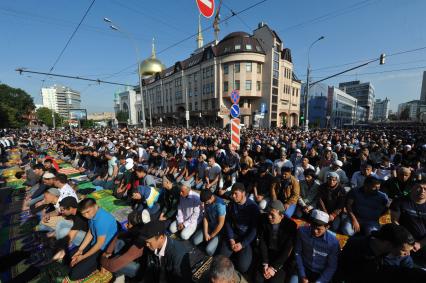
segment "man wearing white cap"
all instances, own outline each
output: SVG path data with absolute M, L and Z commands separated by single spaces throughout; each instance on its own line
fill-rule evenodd
M 337 264 L 339 249 L 339 243 L 336 237 L 332 232 L 328 231 L 329 225 L 329 215 L 322 211 L 314 209 L 311 213 L 311 226 L 300 227 L 298 231 L 295 249 L 295 256 L 297 267 L 297 275 L 293 275 L 289 283 L 296 283 L 301 282 L 305 283 L 312 282 L 330 282 L 337 268 Z
M 332 164 L 329 166 L 322 168 L 318 175 L 318 180 L 322 183 L 326 183 L 327 181 L 327 176 L 329 172 L 334 172 L 338 174 L 339 175 L 339 179 L 341 184 L 344 185 L 349 183 L 349 180 L 344 170 L 341 169 L 342 165 L 343 167 L 343 162 L 339 160 L 334 160 Z
M 121 179 L 119 184 L 116 190 L 114 195 L 118 198 L 122 198 L 125 196 L 127 196 L 127 192 L 131 189 L 132 185 L 134 168 L 134 163 L 133 159 L 129 158 L 127 158 L 124 165 L 125 169 L 125 171 L 123 174 L 123 178 Z

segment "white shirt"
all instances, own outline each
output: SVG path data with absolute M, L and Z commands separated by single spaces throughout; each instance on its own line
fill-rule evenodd
M 60 206 L 59 204 L 62 200 L 63 199 L 70 196 L 75 198 L 78 202 L 78 198 L 75 192 L 69 184 L 65 184 L 62 188 L 58 188 L 60 192 L 60 195 L 58 199 L 58 202 L 54 205 L 57 210 L 59 211 Z
M 293 164 L 290 160 L 286 159 L 287 160 L 276 159 L 274 163 L 274 169 L 279 175 L 281 172 L 281 168 L 286 167 L 293 168 Z
M 295 174 L 294 174 L 295 176 L 299 181 L 304 180 L 304 171 L 307 169 L 311 169 L 315 171 L 315 168 L 310 164 L 308 164 L 308 168 L 306 168 L 306 169 L 301 166 L 296 167 Z
M 167 244 L 167 240 L 168 240 L 166 236 L 165 239 L 165 240 L 163 245 L 161 249 L 158 251 L 158 249 L 157 249 L 154 251 L 155 255 L 159 257 L 160 258 L 164 256 L 165 255 L 165 251 Z

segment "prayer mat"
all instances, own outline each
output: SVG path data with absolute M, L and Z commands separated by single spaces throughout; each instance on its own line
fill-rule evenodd
M 71 280 L 67 277 L 66 276 L 62 282 L 63 283 L 107 283 L 112 281 L 113 277 L 112 273 L 108 271 L 104 270 L 105 271 L 99 271 L 97 270 L 87 277 L 83 279 L 74 281 Z

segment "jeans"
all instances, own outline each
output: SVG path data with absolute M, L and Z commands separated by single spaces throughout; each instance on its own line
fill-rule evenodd
M 31 199 L 29 202 L 29 206 L 32 206 L 41 201 L 44 199 L 44 195 L 43 194 L 39 196 Z
M 292 204 L 286 209 L 288 210 L 285 210 L 284 214 L 289 218 L 291 218 L 293 215 L 296 209 L 296 204 Z
M 213 256 L 218 246 L 219 240 L 220 240 L 220 236 L 218 235 L 208 241 L 206 247 L 206 252 L 209 256 Z M 204 237 L 203 230 L 201 227 L 195 234 L 192 240 L 194 245 L 196 245 L 196 246 L 200 244 L 204 241 Z
M 243 248 L 243 249 L 236 253 L 230 248 L 228 240 L 224 241 L 222 241 L 220 252 L 220 254 L 225 256 L 229 258 L 230 257 L 234 254 L 235 261 L 234 262 L 236 268 L 239 272 L 243 273 L 247 272 L 251 264 L 252 258 L 252 249 L 250 245 L 247 246 Z
M 56 239 L 58 240 L 62 239 L 66 237 L 70 231 L 73 225 L 73 221 L 63 219 L 57 223 L 55 230 L 56 232 Z M 74 239 L 73 238 L 72 244 L 76 246 L 80 246 L 80 245 L 84 239 L 86 234 L 86 232 L 82 231 L 78 231 Z
M 316 282 L 320 276 L 322 274 L 316 273 L 311 271 L 306 268 L 305 267 L 305 272 L 307 279 L 308 277 L 309 282 Z M 291 279 L 290 279 L 289 283 L 299 283 L 299 276 L 297 275 L 292 275 Z
M 74 281 L 84 279 L 96 270 L 97 270 L 99 262 L 99 258 L 102 254 L 102 250 L 99 250 L 91 256 L 86 258 L 78 263 L 73 267 L 71 267 L 71 268 L 68 275 L 69 279 Z M 89 251 L 91 247 L 92 246 L 88 245 L 83 252 L 83 254 Z M 75 253 L 77 250 L 76 248 Z
M 361 233 L 367 236 L 371 234 L 372 231 L 378 230 L 380 229 L 380 225 L 378 221 L 363 221 L 358 219 L 359 225 L 360 225 Z M 342 223 L 341 226 L 342 233 L 346 235 L 351 236 L 355 233 L 352 223 L 352 222 L 348 216 Z
M 181 230 L 180 235 L 181 239 L 184 240 L 188 240 L 195 232 L 197 228 L 197 225 L 190 225 L 192 226 L 183 227 L 185 228 Z M 170 226 L 170 232 L 173 233 L 173 234 L 178 232 L 177 223 L 177 221 L 174 221 Z

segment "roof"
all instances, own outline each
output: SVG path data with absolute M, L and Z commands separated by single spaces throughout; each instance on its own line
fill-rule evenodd
M 241 53 L 248 52 L 253 53 L 266 54 L 258 40 L 251 35 L 245 32 L 240 31 L 231 33 L 226 36 L 216 45 L 207 46 L 200 52 L 194 53 L 188 58 L 181 61 L 177 61 L 174 65 L 167 68 L 158 75 L 142 80 L 142 85 L 147 85 L 152 83 L 159 79 L 168 77 L 182 70 L 188 69 L 202 62 L 212 58 L 234 53 Z
M 233 53 L 239 53 L 246 52 L 255 53 L 266 54 L 258 40 L 252 36 L 247 33 L 243 32 L 233 32 L 220 41 L 218 45 L 216 46 L 217 56 L 221 56 Z
M 288 48 L 284 48 L 282 52 L 281 53 L 281 59 L 283 59 L 284 60 L 292 63 L 292 61 L 291 50 Z

